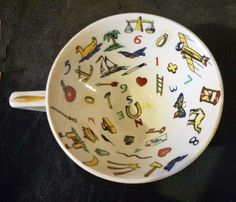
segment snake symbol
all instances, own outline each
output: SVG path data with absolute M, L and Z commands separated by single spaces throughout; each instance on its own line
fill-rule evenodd
M 171 88 L 169 85 L 169 89 L 172 93 L 176 91 L 177 91 L 178 87 L 176 86 Z

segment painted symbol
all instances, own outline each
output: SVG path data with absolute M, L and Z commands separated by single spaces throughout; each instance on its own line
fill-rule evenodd
M 140 15 L 138 19 L 131 20 L 127 20 L 126 19 L 127 25 L 124 31 L 126 32 L 124 33 L 132 33 L 134 30 L 131 24 L 133 23 L 137 24 L 135 26 L 135 31 L 139 31 L 143 32 L 143 24 L 148 24 L 149 26 L 144 30 L 148 33 L 151 34 L 155 32 L 154 22 L 149 20 L 143 20 L 141 16 Z
M 134 141 L 134 137 L 132 136 L 127 135 L 124 137 L 124 141 L 126 145 L 129 145 L 133 143 Z
M 135 37 L 134 40 L 135 45 L 136 44 L 140 44 L 141 43 L 141 39 L 139 39 L 143 36 L 139 35 Z
M 111 134 L 113 134 L 117 133 L 117 131 L 115 127 L 110 120 L 106 117 L 104 118 L 102 118 L 102 124 L 101 122 L 102 127 L 104 130 L 108 130 Z
M 71 66 L 69 60 L 65 61 L 65 65 L 64 63 L 66 69 L 67 68 L 69 69 L 63 74 L 66 75 L 70 72 L 71 69 Z
M 184 101 L 184 97 L 183 93 L 180 93 L 177 99 L 177 100 L 173 106 L 175 108 L 177 108 L 177 110 L 174 114 L 174 118 L 184 118 L 186 115 L 186 113 L 183 107 Z
M 156 57 L 156 66 L 160 65 L 159 64 L 159 59 L 160 58 Z
M 88 127 L 89 128 L 82 127 L 84 135 L 84 138 L 86 138 L 92 142 L 94 143 L 99 140 L 97 136 L 93 131 L 92 129 Z
M 195 66 L 194 65 L 193 61 L 197 61 L 199 62 L 205 66 L 207 66 L 207 61 L 208 63 L 209 58 L 204 55 L 202 56 L 196 51 L 188 46 L 187 39 L 191 40 L 190 38 L 186 38 L 188 37 L 182 33 L 178 33 L 178 34 L 180 41 L 176 46 L 176 50 L 181 52 L 181 54 L 186 61 L 189 69 L 194 73 L 200 76 L 196 71 L 197 70 Z
M 102 86 L 109 86 L 116 87 L 118 84 L 118 82 L 114 82 L 116 81 L 109 83 L 96 83 L 95 85 L 99 87 Z
M 124 46 L 116 42 L 117 38 L 118 40 L 118 35 L 121 33 L 117 30 L 112 30 L 114 31 L 107 32 L 103 37 L 103 41 L 107 41 L 106 40 L 109 42 L 111 38 L 112 41 L 112 45 L 111 45 L 103 51 L 107 52 L 105 51 L 110 51 L 120 48 L 124 47 Z
M 166 128 L 167 127 L 162 127 L 161 129 L 157 130 L 154 129 L 156 128 L 150 128 L 146 133 L 145 131 L 146 134 L 153 133 L 160 133 L 160 134 L 164 132 L 165 132 Z
M 95 166 L 99 163 L 98 159 L 94 154 L 92 160 L 85 162 L 83 162 L 84 164 L 90 167 Z
M 110 164 L 112 164 L 111 166 L 109 165 L 106 167 L 113 170 L 123 170 L 125 171 L 117 172 L 113 172 L 114 175 L 122 175 L 133 171 L 141 167 L 139 165 L 138 163 L 133 164 L 129 163 L 128 164 L 122 163 L 118 163 L 110 161 L 106 161 Z
M 103 156 L 109 156 L 110 154 L 108 151 L 98 148 L 97 147 L 95 151 L 98 155 Z
M 172 93 L 176 91 L 177 91 L 178 87 L 177 86 L 173 87 L 170 87 L 169 85 L 169 89 Z
M 138 125 L 143 125 L 142 120 L 141 118 L 133 120 L 135 121 L 135 126 L 138 127 Z
M 168 71 L 172 73 L 176 73 L 176 72 L 178 68 L 176 64 L 169 63 L 167 69 Z
M 123 93 L 127 91 L 128 87 L 126 84 L 122 84 L 121 86 L 120 84 L 120 89 L 122 89 L 121 93 Z
M 201 91 L 200 100 L 201 103 L 202 101 L 205 102 L 215 105 L 217 104 L 220 98 L 221 94 L 222 93 L 218 90 L 215 90 L 204 87 L 203 87 Z
M 104 96 L 105 99 L 107 99 L 107 102 L 110 109 L 112 109 L 112 106 L 110 98 L 111 94 L 111 92 L 107 92 Z
M 77 119 L 67 115 L 61 111 L 56 108 L 51 106 L 51 110 L 52 109 L 60 114 L 66 118 L 76 123 L 77 123 Z
M 156 45 L 157 47 L 161 47 L 164 46 L 167 41 L 168 37 L 168 35 L 169 34 L 165 33 L 159 37 L 156 41 Z
M 195 115 L 194 119 L 189 119 L 187 123 L 187 125 L 193 125 L 194 129 L 197 133 L 200 133 L 202 128 L 200 126 L 201 123 L 205 117 L 205 115 L 204 111 L 200 108 L 195 108 L 197 109 L 191 109 L 190 112 L 189 116 Z
M 100 56 L 96 62 L 96 63 L 100 62 L 100 70 L 101 76 L 100 76 L 101 78 L 117 72 L 122 70 L 126 70 L 128 66 L 120 66 L 116 64 L 109 59 L 108 58 L 107 56 L 103 57 L 105 56 Z
M 127 157 L 135 157 L 141 159 L 153 158 L 152 157 L 152 156 L 141 157 L 135 154 L 128 155 L 128 154 L 122 152 L 118 152 L 118 151 L 115 153 L 121 154 Z
M 161 148 L 158 152 L 158 156 L 160 157 L 163 157 L 167 155 L 167 154 L 171 152 L 172 148 L 171 147 L 167 147 L 162 149 Z
M 162 168 L 162 164 L 156 161 L 155 161 L 151 163 L 150 166 L 151 167 L 153 167 L 143 176 L 147 177 L 153 173 L 157 168 Z
M 93 122 L 94 125 L 95 123 L 95 122 L 94 118 L 90 117 L 88 118 L 88 122 Z
M 125 117 L 123 112 L 121 111 L 120 111 L 116 113 L 118 116 L 119 120 L 126 118 Z
M 144 50 L 145 52 L 146 48 L 145 46 L 144 48 L 142 48 L 132 53 L 125 51 L 121 51 L 117 52 L 125 56 L 125 57 L 132 58 L 130 59 L 135 58 L 141 56 L 145 56 Z
M 139 153 L 137 152 L 141 151 L 143 150 L 138 148 L 136 149 L 135 149 L 134 153 Z
M 164 78 L 163 76 L 159 76 L 157 73 L 156 78 L 156 93 L 160 95 L 161 97 L 163 93 Z
M 189 155 L 182 155 L 184 156 L 179 156 L 169 162 L 164 168 L 165 170 L 169 171 L 174 167 L 177 162 L 181 161 Z
M 60 135 L 61 139 L 62 137 L 67 137 L 67 138 L 72 140 L 73 142 L 72 146 L 71 147 L 67 144 L 64 146 L 68 149 L 72 148 L 77 149 L 82 149 L 87 152 L 89 152 L 86 146 L 86 145 L 77 132 L 73 127 L 71 127 L 71 131 L 70 132 L 66 132 L 66 135 L 64 136 L 62 136 L 62 134 Z
M 149 140 L 146 141 L 145 146 L 147 147 L 156 145 L 161 143 L 167 140 L 167 133 L 164 133 L 164 134 L 156 138 Z
M 146 63 L 141 63 L 141 64 L 134 67 L 123 73 L 121 76 L 125 76 L 145 66 L 146 66 Z
M 25 96 L 18 96 L 14 98 L 14 101 L 17 102 L 36 102 L 41 101 L 45 99 L 45 96 L 32 96 L 29 95 Z
M 87 45 L 83 49 L 82 47 L 78 45 L 76 48 L 76 54 L 79 53 L 80 53 L 80 54 L 82 58 L 78 61 L 80 62 L 84 62 L 82 61 L 87 60 L 100 50 L 100 49 L 102 45 L 102 43 L 98 44 L 97 43 L 97 39 L 94 37 L 92 37 L 92 41 Z
M 195 146 L 199 144 L 199 141 L 195 136 L 193 137 L 189 140 L 189 143 L 194 145 Z
M 136 83 L 141 87 L 145 85 L 146 85 L 147 81 L 147 78 L 143 77 L 145 78 L 139 77 L 136 78 Z
M 134 103 L 133 102 L 132 96 L 127 96 L 126 99 L 128 102 L 128 104 Z
M 188 80 L 184 82 L 185 85 L 192 81 L 193 80 L 191 76 L 189 74 L 188 76 Z
M 101 135 L 104 140 L 105 141 L 110 143 L 114 146 L 115 146 L 107 137 L 102 134 Z
M 126 110 L 126 113 L 128 117 L 132 119 L 136 119 L 140 117 L 142 113 L 142 109 L 140 104 L 137 102 L 136 101 L 134 105 L 136 108 L 136 112 L 137 110 L 136 114 L 132 114 L 131 111 L 131 105 L 127 105 L 125 106 Z
M 74 101 L 76 97 L 76 93 L 75 89 L 71 86 L 69 85 L 65 85 L 64 81 L 62 79 L 60 83 L 63 89 L 65 98 L 67 102 L 72 102 Z
M 152 107 L 153 106 L 148 103 L 142 103 L 142 108 L 143 110 L 147 109 L 151 109 Z
M 94 104 L 95 100 L 93 97 L 89 96 L 85 96 L 84 99 L 87 104 Z
M 81 71 L 81 67 L 79 64 L 78 69 L 74 70 L 76 71 L 74 72 L 78 74 L 78 79 L 82 81 L 83 82 L 87 82 L 91 77 L 93 73 L 94 68 L 92 67 L 94 66 L 90 65 L 90 71 L 91 72 L 87 73 L 83 71 Z M 85 78 L 82 78 L 83 77 Z

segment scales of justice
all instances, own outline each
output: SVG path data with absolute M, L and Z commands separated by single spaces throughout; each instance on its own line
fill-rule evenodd
M 148 24 L 149 26 L 144 30 L 148 33 L 151 34 L 155 32 L 154 23 L 153 21 L 141 19 L 143 18 L 140 15 L 139 18 L 136 20 L 126 20 L 127 24 L 127 25 L 124 31 L 127 33 L 131 33 L 135 30 L 134 29 L 131 24 L 136 22 L 135 31 L 139 31 L 143 32 L 143 24 Z

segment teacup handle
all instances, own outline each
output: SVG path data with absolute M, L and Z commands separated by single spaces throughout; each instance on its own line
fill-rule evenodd
M 10 97 L 9 99 L 9 103 L 11 107 L 16 108 L 28 110 L 39 111 L 46 112 L 46 91 L 23 91 L 21 92 L 13 92 Z

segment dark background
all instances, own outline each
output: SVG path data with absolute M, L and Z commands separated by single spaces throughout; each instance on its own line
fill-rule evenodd
M 131 201 L 236 201 L 236 123 L 235 119 L 236 109 L 236 87 L 235 82 L 236 72 L 236 0 L 217 0 L 213 1 L 205 0 L 196 1 L 192 0 L 185 1 L 181 0 L 176 1 L 166 0 L 127 0 L 105 1 L 93 0 L 82 1 L 70 0 L 66 1 L 48 0 L 8 1 L 0 0 L 0 18 L 2 22 L 0 49 L 0 70 L 3 74 L 0 83 L 0 201 Z M 181 23 L 199 36 L 209 48 L 217 61 L 222 74 L 225 90 L 225 102 L 222 120 L 213 140 L 203 154 L 191 165 L 179 173 L 169 178 L 153 183 L 137 185 L 128 185 L 109 182 L 94 176 L 81 169 L 66 156 L 56 142 L 50 130 L 45 113 L 27 111 L 11 109 L 8 103 L 8 99 L 11 92 L 25 90 L 45 90 L 47 76 L 54 60 L 60 50 L 72 36 L 89 24 L 103 17 L 124 12 L 145 12 L 166 17 Z

